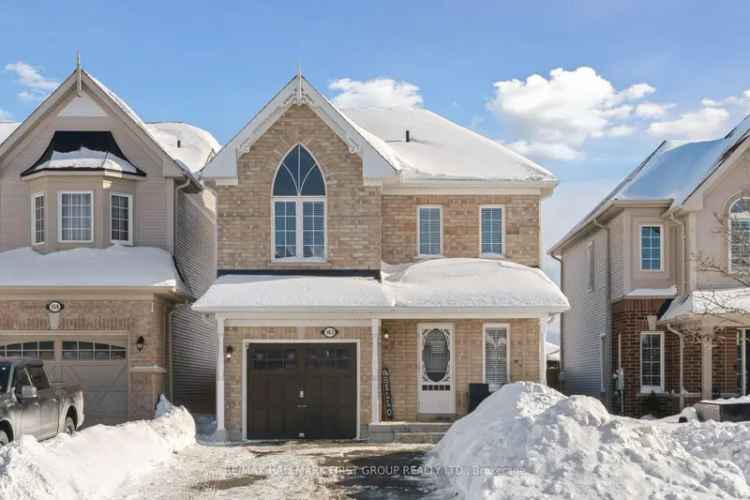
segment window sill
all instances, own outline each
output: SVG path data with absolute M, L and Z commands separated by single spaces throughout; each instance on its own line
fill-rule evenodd
M 272 259 L 270 264 L 324 264 L 328 262 L 327 259 L 298 258 L 287 258 L 285 259 Z

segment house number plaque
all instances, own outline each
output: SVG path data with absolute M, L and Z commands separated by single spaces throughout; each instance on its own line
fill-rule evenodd
M 382 373 L 382 385 L 383 413 L 386 420 L 393 420 L 394 414 L 392 402 L 391 385 L 390 377 L 390 373 L 388 368 L 383 368 Z
M 321 331 L 322 336 L 326 337 L 327 338 L 333 338 L 338 334 L 338 330 L 336 328 L 332 327 L 327 327 L 322 330 Z

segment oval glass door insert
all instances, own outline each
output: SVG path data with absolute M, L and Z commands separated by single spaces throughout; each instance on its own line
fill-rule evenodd
M 433 329 L 424 333 L 422 354 L 423 376 L 425 382 L 431 382 L 436 383 L 446 381 L 449 376 L 450 355 L 449 338 L 446 332 L 440 329 Z

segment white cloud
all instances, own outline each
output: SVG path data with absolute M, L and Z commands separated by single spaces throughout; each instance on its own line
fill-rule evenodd
M 341 92 L 333 98 L 333 103 L 342 109 L 360 107 L 414 107 L 422 105 L 423 101 L 419 87 L 411 83 L 385 78 L 378 78 L 365 81 L 359 81 L 346 78 L 336 80 L 329 85 L 330 90 Z
M 675 120 L 653 122 L 648 128 L 648 133 L 655 137 L 663 139 L 704 140 L 715 139 L 727 131 L 730 114 L 727 110 L 719 107 L 704 107 L 697 111 L 683 113 Z
M 645 102 L 637 105 L 635 109 L 635 114 L 640 117 L 653 119 L 654 118 L 659 118 L 667 114 L 668 110 L 674 106 L 673 104 L 663 104 L 651 102 Z
M 17 95 L 22 100 L 29 101 L 40 100 L 44 98 L 60 84 L 58 82 L 43 76 L 39 68 L 34 67 L 19 60 L 18 62 L 6 65 L 5 70 L 16 74 L 18 78 L 17 82 L 26 88 Z
M 606 135 L 610 137 L 623 137 L 632 135 L 636 131 L 635 127 L 628 125 L 616 125 L 606 130 Z
M 645 83 L 636 83 L 619 92 L 612 84 L 589 67 L 580 67 L 571 71 L 558 68 L 551 71 L 548 78 L 537 74 L 530 75 L 524 80 L 508 80 L 495 82 L 495 96 L 487 105 L 488 109 L 509 125 L 517 139 L 510 144 L 518 151 L 526 151 L 527 154 L 562 160 L 578 159 L 584 155 L 581 148 L 587 139 L 609 136 L 608 130 L 613 129 L 615 137 L 623 135 L 626 129 L 617 127 L 617 121 L 628 119 L 633 113 L 633 105 L 626 102 L 637 100 L 656 91 L 653 87 Z
M 11 114 L 8 112 L 0 108 L 0 121 L 10 121 L 12 118 Z
M 743 91 L 739 96 L 731 96 L 718 100 L 707 98 L 702 99 L 701 104 L 705 107 L 715 108 L 734 107 L 739 107 L 743 108 L 743 111 L 750 113 L 750 89 Z

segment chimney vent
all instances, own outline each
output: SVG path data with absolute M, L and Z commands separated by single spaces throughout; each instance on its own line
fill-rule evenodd
M 181 148 L 181 141 L 179 138 L 177 141 L 177 148 Z
M 410 131 L 407 129 L 405 132 L 405 140 L 407 143 L 410 142 Z

